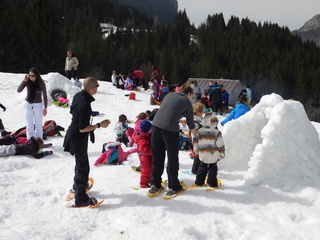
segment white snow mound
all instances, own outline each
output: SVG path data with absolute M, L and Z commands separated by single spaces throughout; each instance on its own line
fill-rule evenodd
M 295 189 L 297 190 L 307 186 L 319 187 L 320 173 L 319 175 L 320 163 L 320 147 L 319 134 L 308 118 L 302 104 L 298 101 L 284 100 L 281 96 L 274 94 L 263 96 L 258 104 L 249 112 L 239 118 L 224 125 L 223 132 L 223 137 L 225 142 L 226 154 L 226 158 L 219 163 L 221 169 L 237 171 L 236 170 L 244 171 L 244 183 L 252 185 L 260 184 L 264 184 L 284 190 L 289 191 Z

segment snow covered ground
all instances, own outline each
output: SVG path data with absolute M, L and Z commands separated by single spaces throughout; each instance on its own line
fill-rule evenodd
M 149 96 L 147 92 L 137 92 L 136 100 L 130 100 L 124 96 L 124 91 L 115 88 L 108 82 L 99 82 L 100 86 L 92 104 L 92 109 L 104 114 L 94 117 L 93 122 L 99 122 L 106 118 L 110 119 L 112 124 L 108 128 L 95 130 L 96 144 L 89 143 L 89 154 L 91 166 L 90 177 L 95 178 L 95 184 L 89 195 L 94 196 L 99 200 L 105 199 L 103 204 L 95 209 L 66 209 L 65 197 L 73 183 L 74 158 L 62 149 L 63 137 L 48 137 L 47 143 L 51 142 L 54 154 L 37 160 L 29 156 L 2 157 L 0 165 L 0 239 L 175 239 L 233 239 L 238 240 L 259 239 L 318 239 L 320 234 L 320 143 L 319 138 L 320 124 L 309 121 L 301 104 L 296 101 L 286 101 L 276 94 L 267 95 L 246 115 L 221 127 L 226 147 L 226 158 L 219 163 L 219 177 L 224 185 L 220 190 L 207 192 L 203 189 L 188 190 L 174 199 L 165 200 L 160 196 L 150 198 L 145 195 L 146 189 L 135 190 L 130 187 L 139 187 L 139 175 L 129 167 L 140 163 L 136 153 L 130 155 L 124 165 L 113 166 L 107 165 L 93 166 L 93 162 L 101 155 L 102 143 L 114 141 L 115 137 L 113 129 L 119 115 L 123 113 L 132 121 L 141 112 L 155 108 L 149 104 Z M 0 73 L 0 81 L 1 103 L 7 108 L 7 112 L 0 112 L 0 116 L 7 130 L 12 131 L 24 126 L 23 107 L 26 90 L 18 94 L 16 90 L 25 74 Z M 58 88 L 67 91 L 69 101 L 78 90 L 71 81 L 56 73 L 52 73 L 42 76 L 46 81 L 49 95 L 53 89 Z M 44 120 L 55 120 L 58 125 L 68 128 L 71 120 L 68 108 L 61 108 L 49 103 L 48 114 Z M 191 169 L 192 162 L 188 152 L 180 151 L 180 180 L 189 185 L 194 183 L 196 177 L 182 172 Z M 164 172 L 163 179 L 168 178 Z M 220 120 L 225 117 L 219 116 Z

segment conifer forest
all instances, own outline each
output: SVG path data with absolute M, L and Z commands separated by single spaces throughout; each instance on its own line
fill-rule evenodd
M 58 72 L 64 75 L 64 65 L 67 51 L 71 50 L 79 60 L 78 73 L 81 78 L 93 76 L 101 80 L 110 80 L 112 70 L 126 73 L 132 69 L 139 69 L 145 72 L 146 78 L 150 77 L 152 64 L 157 65 L 161 73 L 167 75 L 171 86 L 190 77 L 217 79 L 221 78 L 239 80 L 250 85 L 255 94 L 254 97 L 257 102 L 262 95 L 274 92 L 279 94 L 285 99 L 294 99 L 303 103 L 310 120 L 320 122 L 320 48 L 313 42 L 302 42 L 301 38 L 292 34 L 289 29 L 270 22 L 257 23 L 247 19 L 240 19 L 234 16 L 226 20 L 221 12 L 211 15 L 198 27 L 192 26 L 185 11 L 178 12 L 171 23 L 162 23 L 151 18 L 135 9 L 123 5 L 113 0 L 1 0 L 0 5 L 0 72 L 24 73 L 34 66 L 43 74 L 50 72 Z M 104 37 L 99 23 L 110 23 L 116 26 L 117 30 Z

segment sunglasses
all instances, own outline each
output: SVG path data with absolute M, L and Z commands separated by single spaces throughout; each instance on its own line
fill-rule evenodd
M 36 75 L 29 75 L 29 77 L 36 77 Z
M 92 87 L 94 88 L 98 88 L 99 86 L 99 84 L 96 85 Z

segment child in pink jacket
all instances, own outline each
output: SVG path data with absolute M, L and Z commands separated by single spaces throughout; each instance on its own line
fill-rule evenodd
M 135 123 L 134 131 L 131 138 L 130 143 L 130 147 L 132 147 L 134 142 L 135 137 L 140 131 L 140 125 L 141 121 L 145 120 L 149 117 L 148 116 L 145 112 L 141 112 L 137 117 L 137 119 Z

